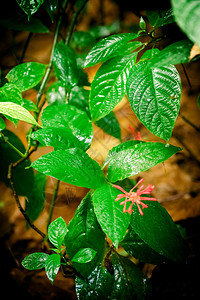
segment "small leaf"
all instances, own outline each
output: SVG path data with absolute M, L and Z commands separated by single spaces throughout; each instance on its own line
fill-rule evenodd
M 17 1 L 19 5 L 22 9 L 29 17 L 37 11 L 42 4 L 43 4 L 44 0 L 36 0 L 32 1 L 28 0 L 17 0 Z
M 60 249 L 65 235 L 67 231 L 67 227 L 65 222 L 63 218 L 61 217 L 58 218 L 52 222 L 51 223 L 48 228 L 48 237 L 50 241 L 56 248 Z
M 174 22 L 173 10 L 171 9 L 161 9 L 157 10 L 152 10 L 154 11 L 148 10 L 146 11 L 147 17 L 151 25 L 155 28 L 157 28 Z
M 97 188 L 103 184 L 105 179 L 104 175 L 100 167 L 97 162 L 90 158 L 89 155 L 82 150 L 77 148 L 72 148 L 67 150 L 58 150 L 47 154 L 40 157 L 40 158 L 33 162 L 31 166 L 40 172 L 46 175 L 51 176 L 59 180 L 75 185 L 90 188 Z
M 4 119 L 0 117 L 0 131 L 4 130 L 6 127 L 6 125 Z
M 140 18 L 139 25 L 142 30 L 145 30 L 146 28 L 146 24 L 142 16 Z
M 80 250 L 75 254 L 71 260 L 72 262 L 81 263 L 83 264 L 86 263 L 90 262 L 95 256 L 97 252 L 93 249 L 89 248 L 84 248 Z
M 141 42 L 137 41 L 128 44 L 128 42 L 138 37 L 138 35 L 134 33 L 120 33 L 122 34 L 117 34 L 109 36 L 110 37 L 105 38 L 96 44 L 91 50 L 87 56 L 85 62 L 85 67 L 89 67 L 94 65 L 100 62 L 103 62 L 112 58 L 115 56 L 119 56 L 123 54 L 127 54 L 130 50 L 131 49 L 132 51 L 141 46 Z
M 23 97 L 22 101 L 23 101 L 21 105 L 27 110 L 29 111 L 38 112 L 38 109 L 34 102 L 33 102 L 30 100 L 24 99 Z
M 22 92 L 34 87 L 35 86 L 41 81 L 45 73 L 46 66 L 42 64 L 35 62 L 27 62 L 29 63 L 24 63 L 16 66 L 12 69 L 9 72 L 6 76 L 9 82 L 13 83 L 18 89 Z
M 54 18 L 54 15 L 58 6 L 58 0 L 44 0 L 44 7 L 47 12 L 48 13 L 50 17 L 52 22 L 53 22 Z
M 4 114 L 6 116 L 12 117 L 12 118 L 20 120 L 28 123 L 34 125 L 40 126 L 36 121 L 32 115 L 24 108 L 19 105 L 12 102 L 0 102 L 0 113 Z
M 115 202 L 116 197 L 119 193 L 119 191 L 106 183 L 99 188 L 95 190 L 92 198 L 93 200 L 94 208 L 98 221 L 101 226 L 103 231 L 105 232 L 112 241 L 115 247 L 117 248 L 120 240 L 123 238 L 129 225 L 130 219 L 130 215 L 123 213 L 122 207 L 121 207 L 119 202 Z
M 134 176 L 141 172 L 145 171 L 158 164 L 166 160 L 170 157 L 177 152 L 181 150 L 181 148 L 173 146 L 168 144 L 166 145 L 162 143 L 156 142 L 144 142 L 142 143 L 138 143 L 124 150 L 118 151 L 112 158 L 109 163 L 107 175 L 108 179 L 112 182 L 115 182 L 119 180 L 122 180 L 130 176 Z
M 35 270 L 44 268 L 45 266 L 46 260 L 48 259 L 49 255 L 45 253 L 37 252 L 35 252 L 25 257 L 22 262 L 22 266 L 27 269 L 31 270 Z
M 53 282 L 60 268 L 61 260 L 59 255 L 57 254 L 53 254 L 49 255 L 45 262 L 45 271 L 48 278 L 53 285 Z

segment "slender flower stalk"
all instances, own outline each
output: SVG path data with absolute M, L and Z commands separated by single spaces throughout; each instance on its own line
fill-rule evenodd
M 114 200 L 116 201 L 120 200 L 124 198 L 126 199 L 120 203 L 120 205 L 124 205 L 123 211 L 124 213 L 128 212 L 131 215 L 132 212 L 134 211 L 132 207 L 134 207 L 133 206 L 135 202 L 141 215 L 143 215 L 143 213 L 142 209 L 149 207 L 144 203 L 141 201 L 145 200 L 156 201 L 158 200 L 156 198 L 142 197 L 140 196 L 143 195 L 150 195 L 154 188 L 154 186 L 149 184 L 145 189 L 143 184 L 136 192 L 133 192 L 133 191 L 137 186 L 143 182 L 144 178 L 142 178 L 142 179 L 138 181 L 136 185 L 128 192 L 125 191 L 122 187 L 117 185 L 114 185 L 112 186 L 120 190 L 124 194 L 118 194 L 116 199 Z M 130 206 L 129 206 L 127 210 L 127 202 L 131 202 Z
M 141 135 L 141 133 L 140 132 L 136 132 L 132 126 L 130 124 L 128 128 L 130 131 L 131 131 L 136 141 L 137 140 L 142 140 Z

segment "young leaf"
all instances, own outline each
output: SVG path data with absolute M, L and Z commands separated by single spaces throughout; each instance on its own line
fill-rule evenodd
M 23 97 L 22 102 L 21 106 L 22 106 L 27 110 L 29 111 L 38 112 L 38 108 L 35 104 L 35 103 L 30 100 L 24 99 Z
M 144 210 L 143 216 L 142 217 L 137 209 L 133 211 L 131 220 L 130 227 L 141 239 L 155 251 L 160 254 L 176 262 L 180 262 L 184 259 L 185 255 L 184 251 L 185 247 L 181 236 L 177 228 L 172 219 L 165 209 L 157 202 L 144 201 L 148 206 L 148 208 Z
M 180 27 L 194 43 L 197 43 L 200 47 L 200 37 L 199 33 L 200 21 L 199 14 L 200 16 L 200 3 L 199 1 L 189 0 L 172 0 L 172 4 L 174 16 L 176 21 Z
M 93 136 L 93 130 L 91 122 L 88 117 L 87 114 L 74 106 L 67 104 L 62 104 L 54 106 L 54 105 L 46 107 L 43 112 L 42 115 L 41 120 L 44 126 L 59 128 L 61 127 L 70 130 L 73 135 L 77 138 L 82 146 L 85 150 L 88 149 L 91 144 L 91 143 Z
M 130 104 L 133 110 L 141 122 L 154 134 L 166 140 L 169 140 L 179 111 L 181 94 L 181 82 L 179 74 L 175 67 L 171 65 L 164 67 L 153 68 L 147 72 L 146 68 L 148 61 L 138 63 L 130 72 L 131 73 L 127 83 L 127 93 Z
M 0 88 L 0 102 L 12 102 L 21 105 L 23 101 L 22 98 L 21 92 L 14 84 L 10 83 L 6 83 L 5 85 Z
M 96 122 L 95 124 L 99 127 L 106 133 L 118 139 L 121 139 L 121 132 L 120 125 L 114 113 L 111 111 L 109 114 L 97 121 Z
M 92 198 L 93 200 L 94 208 L 98 221 L 101 226 L 103 231 L 106 233 L 113 243 L 117 249 L 119 242 L 124 236 L 129 225 L 130 219 L 130 215 L 123 213 L 122 207 L 121 207 L 119 202 L 115 202 L 115 198 L 116 199 L 119 192 L 118 190 L 107 184 L 102 185 L 102 186 L 95 190 Z
M 126 54 L 132 50 L 132 51 L 141 46 L 141 42 L 140 41 L 136 41 L 129 43 L 128 42 L 138 37 L 138 35 L 134 33 L 120 33 L 122 34 L 117 34 L 109 36 L 110 37 L 105 38 L 96 44 L 91 50 L 87 56 L 85 62 L 85 67 L 89 67 L 94 65 L 100 62 L 103 62 L 112 58 L 115 56 L 119 56 L 125 54 Z
M 63 218 L 61 217 L 58 218 L 52 222 L 51 223 L 48 228 L 48 237 L 50 241 L 56 248 L 60 249 L 65 235 L 67 231 L 67 227 L 65 222 Z
M 28 0 L 17 0 L 17 1 L 19 5 L 22 9 L 28 16 L 29 17 L 37 11 L 42 4 L 43 4 L 44 0 L 36 0 L 32 1 Z
M 52 22 L 54 21 L 54 15 L 58 6 L 58 0 L 44 0 L 44 7 L 47 12 L 48 13 L 50 17 Z
M 0 102 L 0 113 L 1 113 L 6 116 L 12 117 L 12 118 L 20 120 L 28 123 L 34 125 L 40 126 L 36 121 L 32 115 L 24 108 L 19 105 L 12 102 Z
M 16 66 L 12 69 L 9 72 L 6 76 L 7 80 L 12 83 L 22 92 L 29 89 L 34 87 L 35 86 L 41 81 L 45 73 L 46 65 L 35 62 L 28 62 L 26 63 L 20 64 Z
M 90 106 L 91 116 L 93 121 L 97 121 L 111 112 L 114 108 L 122 99 L 125 94 L 126 88 L 126 82 L 129 75 L 130 71 L 134 66 L 135 62 L 136 53 L 122 57 L 116 57 L 111 59 L 103 64 L 99 69 L 96 74 L 91 86 L 90 102 Z
M 27 269 L 31 270 L 35 270 L 45 268 L 45 263 L 47 259 L 49 256 L 48 254 L 39 252 L 35 252 L 25 257 L 22 262 L 22 266 Z
M 173 146 L 168 144 L 166 145 L 162 143 L 156 142 L 146 142 L 138 143 L 131 147 L 121 151 L 117 152 L 112 158 L 109 163 L 107 175 L 108 179 L 112 182 L 115 182 L 119 180 L 122 180 L 127 177 L 136 175 L 141 172 L 145 171 L 158 164 L 166 160 L 170 157 L 177 152 L 181 150 L 181 148 Z
M 52 284 L 60 268 L 61 261 L 60 256 L 61 255 L 56 254 L 52 254 L 50 255 L 49 255 L 45 262 L 45 271 L 48 278 Z
M 58 150 L 47 154 L 40 157 L 40 158 L 33 162 L 31 166 L 40 172 L 46 175 L 54 177 L 59 180 L 78 186 L 90 188 L 97 188 L 103 184 L 105 179 L 102 171 L 100 167 L 97 162 L 90 158 L 89 155 L 82 150 L 77 148 L 72 148 L 67 150 Z
M 92 272 L 102 259 L 104 251 L 105 245 L 105 234 L 103 233 L 95 215 L 90 193 L 88 193 L 86 197 L 82 200 L 76 211 L 74 216 L 68 225 L 67 233 L 64 239 L 64 244 L 66 248 L 66 251 L 71 261 L 75 254 L 84 248 L 92 248 L 97 252 L 93 260 L 83 265 L 79 264 L 73 263 L 74 266 L 84 277 L 89 275 Z
M 157 10 L 152 10 L 154 11 L 148 10 L 146 11 L 147 17 L 151 25 L 155 28 L 157 28 L 174 22 L 173 10 L 171 9 L 161 9 Z
M 95 256 L 97 252 L 97 251 L 93 250 L 95 249 L 89 248 L 84 248 L 80 250 L 73 256 L 74 257 L 70 260 L 73 262 L 80 263 L 82 264 L 90 262 Z

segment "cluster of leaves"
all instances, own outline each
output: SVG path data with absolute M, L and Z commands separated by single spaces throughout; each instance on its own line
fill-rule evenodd
M 184 245 L 178 229 L 165 209 L 157 202 L 148 201 L 148 207 L 141 216 L 135 203 L 133 214 L 123 213 L 122 206 L 115 200 L 119 192 L 112 186 L 116 182 L 128 192 L 133 182 L 128 178 L 147 170 L 171 157 L 181 149 L 168 143 L 136 141 L 129 141 L 122 143 L 110 150 L 102 167 L 87 154 L 93 139 L 93 122 L 107 133 L 121 140 L 120 127 L 113 110 L 126 94 L 134 112 L 138 118 L 152 133 L 168 142 L 171 136 L 180 106 L 181 90 L 181 82 L 179 74 L 174 65 L 188 62 L 192 43 L 188 40 L 179 40 L 160 51 L 155 47 L 159 38 L 154 36 L 156 28 L 175 22 L 171 10 L 158 11 L 147 11 L 147 17 L 152 29 L 147 33 L 145 21 L 140 19 L 140 29 L 138 33 L 121 33 L 110 35 L 114 29 L 110 26 L 105 27 L 109 36 L 97 42 L 87 54 L 89 40 L 94 44 L 101 36 L 100 29 L 89 33 L 75 32 L 70 41 L 57 43 L 53 51 L 52 60 L 56 81 L 47 89 L 46 96 L 48 105 L 41 114 L 41 125 L 38 124 L 38 115 L 42 107 L 22 98 L 22 93 L 28 89 L 35 87 L 47 73 L 45 65 L 31 62 L 21 64 L 13 68 L 6 76 L 7 82 L 0 89 L 0 113 L 15 124 L 21 120 L 33 125 L 28 137 L 29 146 L 35 141 L 43 146 L 52 146 L 55 150 L 42 156 L 31 164 L 27 151 L 20 140 L 11 132 L 5 129 L 5 123 L 2 117 L 0 123 L 1 134 L 0 149 L 3 155 L 1 162 L 1 180 L 9 186 L 8 169 L 10 165 L 22 159 L 12 171 L 12 179 L 16 193 L 27 197 L 25 212 L 32 221 L 36 220 L 44 206 L 44 189 L 47 175 L 67 183 L 91 189 L 81 202 L 68 226 L 61 217 L 49 224 L 47 236 L 55 254 L 34 253 L 27 256 L 22 263 L 25 268 L 32 270 L 44 268 L 48 277 L 52 283 L 60 268 L 75 270 L 76 280 L 76 291 L 79 299 L 130 299 L 134 294 L 137 299 L 142 299 L 150 294 L 150 286 L 140 269 L 126 257 L 119 254 L 119 246 L 140 261 L 155 264 L 171 261 L 180 262 L 184 259 Z M 58 1 L 17 1 L 29 17 L 44 3 L 49 3 L 49 15 L 53 17 Z M 83 69 L 93 66 L 101 63 L 89 90 L 90 84 Z M 179 23 L 177 7 L 187 1 L 173 0 L 175 15 Z M 81 8 L 85 1 L 76 1 L 75 6 Z M 146 50 L 147 45 L 153 44 L 152 49 Z M 143 42 L 143 37 L 148 38 L 149 42 Z M 103 170 L 107 166 L 107 176 Z M 33 118 L 29 111 L 35 112 Z M 195 31 L 192 40 L 196 39 Z M 112 243 L 106 242 L 108 237 Z M 33 168 L 38 171 L 35 175 Z

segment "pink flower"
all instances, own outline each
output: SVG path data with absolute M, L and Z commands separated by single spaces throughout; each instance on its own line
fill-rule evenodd
M 123 198 L 125 198 L 125 200 L 120 203 L 120 205 L 124 205 L 123 211 L 124 213 L 127 212 L 131 215 L 132 211 L 133 211 L 132 206 L 133 208 L 134 203 L 136 203 L 139 211 L 141 215 L 143 215 L 143 211 L 142 210 L 143 209 L 149 207 L 140 200 L 146 200 L 157 201 L 157 199 L 156 198 L 142 197 L 140 196 L 144 194 L 145 195 L 149 194 L 153 191 L 154 187 L 154 186 L 149 184 L 144 190 L 143 187 L 144 189 L 144 185 L 143 185 L 135 192 L 132 191 L 145 179 L 143 178 L 140 180 L 139 180 L 137 184 L 128 192 L 127 192 L 121 187 L 117 185 L 113 185 L 113 186 L 123 192 L 123 194 L 118 194 L 116 199 L 114 200 L 116 201 L 120 200 Z M 127 202 L 131 202 L 131 203 L 128 209 L 126 208 Z M 140 204 L 142 207 L 142 209 L 141 209 Z

